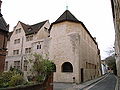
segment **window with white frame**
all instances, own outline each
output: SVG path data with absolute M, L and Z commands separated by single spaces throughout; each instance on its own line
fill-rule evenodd
M 14 44 L 16 44 L 20 43 L 20 39 L 15 39 L 14 42 Z
M 32 41 L 33 39 L 33 35 L 30 35 L 26 36 L 26 41 Z
M 25 53 L 31 53 L 31 48 L 25 48 Z
M 18 55 L 19 54 L 19 50 L 17 49 L 18 50 L 13 50 L 13 55 Z
M 41 49 L 41 45 L 39 45 L 41 44 L 37 45 L 37 49 Z
M 20 61 L 14 61 L 14 67 L 15 69 L 19 69 L 20 71 Z
M 16 30 L 15 32 L 16 34 L 21 33 L 21 28 L 17 29 Z

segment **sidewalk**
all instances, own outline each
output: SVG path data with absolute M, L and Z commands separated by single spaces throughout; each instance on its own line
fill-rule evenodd
M 78 84 L 76 84 L 62 83 L 54 83 L 54 89 L 52 90 L 81 90 L 99 81 L 105 78 L 107 75 L 104 75 L 100 77 L 89 81 L 85 82 L 81 84 L 76 85 Z
M 89 81 L 83 83 L 78 85 L 76 85 L 72 88 L 79 88 L 81 90 L 97 82 L 105 78 L 107 75 L 104 75 L 100 77 Z
M 120 90 L 120 77 L 118 77 L 116 76 L 117 81 L 115 90 Z

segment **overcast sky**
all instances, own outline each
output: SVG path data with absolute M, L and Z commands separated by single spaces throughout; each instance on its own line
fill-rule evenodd
M 2 13 L 7 23 L 10 24 L 10 31 L 12 31 L 14 26 L 16 25 L 18 21 L 22 21 L 24 23 L 32 25 L 33 24 L 38 23 L 45 20 L 49 20 L 50 22 L 51 23 L 55 21 L 66 9 L 66 5 L 68 5 L 68 10 L 78 19 L 83 22 L 89 31 L 92 35 L 92 36 L 98 38 L 96 39 L 99 45 L 99 47 L 101 51 L 101 55 L 102 59 L 106 58 L 108 56 L 106 52 L 107 50 L 108 52 L 109 48 L 112 48 L 114 44 L 114 40 L 115 36 L 114 33 L 114 29 L 112 15 L 111 5 L 110 0 L 1 0 L 3 1 L 2 6 Z

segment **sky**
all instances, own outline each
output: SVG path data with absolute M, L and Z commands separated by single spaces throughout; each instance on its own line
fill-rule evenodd
M 61 14 L 66 10 L 66 6 L 68 6 L 68 9 L 78 20 L 83 22 L 93 37 L 95 37 L 101 52 L 101 58 L 103 59 L 107 57 L 108 55 L 106 51 L 110 51 L 108 50 L 114 47 L 115 33 L 114 28 L 112 15 L 111 4 L 110 0 L 1 0 L 3 1 L 1 9 L 2 14 L 6 21 L 10 26 L 10 30 L 8 31 L 12 31 L 14 26 L 16 25 L 18 21 L 20 21 L 26 24 L 32 25 L 46 20 L 49 20 L 50 22 L 51 23 L 58 19 Z

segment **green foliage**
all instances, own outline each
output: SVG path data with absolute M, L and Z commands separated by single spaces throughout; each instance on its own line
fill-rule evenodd
M 23 75 L 23 73 L 19 70 L 11 68 L 11 70 L 7 72 L 4 72 L 0 74 L 0 88 L 8 87 L 20 85 L 24 82 Z
M 12 76 L 10 81 L 9 82 L 9 86 L 13 86 L 12 87 L 14 86 L 21 85 L 24 83 L 24 80 L 22 76 L 23 75 L 17 74 L 13 76 Z
M 115 75 L 117 74 L 116 65 L 115 55 L 114 55 L 107 57 L 105 60 L 106 63 L 110 69 L 112 69 Z
M 43 82 L 45 78 L 45 76 L 43 75 L 36 75 L 35 80 L 35 81 L 39 82 Z
M 53 62 L 49 60 L 45 59 L 40 55 L 35 53 L 33 56 L 34 56 L 33 69 L 32 71 L 35 75 L 35 80 L 38 82 L 44 81 L 45 78 L 52 72 L 53 72 L 54 66 Z

